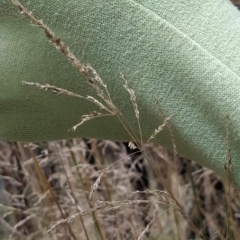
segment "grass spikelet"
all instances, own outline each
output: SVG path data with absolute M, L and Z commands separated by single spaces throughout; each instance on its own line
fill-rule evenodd
M 102 176 L 103 176 L 103 171 L 98 177 L 94 184 L 93 185 L 89 194 L 89 201 L 91 201 L 94 193 L 98 188 L 100 184 Z
M 159 133 L 163 131 L 165 127 L 169 122 L 174 115 L 172 115 L 170 116 L 165 118 L 163 124 L 162 124 L 156 129 L 155 129 L 153 133 L 148 140 L 147 143 L 149 142 L 156 137 Z
M 101 78 L 97 72 L 91 65 L 87 65 L 86 68 L 92 72 L 93 76 L 93 77 L 92 79 L 97 82 L 100 86 L 102 86 L 108 95 L 109 99 L 110 97 L 110 95 L 108 91 L 107 85 L 103 82 Z
M 128 147 L 133 150 L 136 149 L 137 149 L 137 147 L 133 142 L 129 142 Z
M 135 91 L 128 86 L 128 83 L 126 78 L 125 77 L 123 73 L 120 73 L 121 76 L 124 82 L 124 85 L 123 85 L 127 92 L 129 93 L 130 99 L 132 103 L 134 110 L 135 115 L 137 120 L 139 131 L 140 137 L 140 141 L 141 145 L 140 148 L 143 149 L 143 142 L 141 126 L 140 127 L 139 113 L 137 101 Z
M 112 116 L 114 114 L 104 114 L 96 111 L 92 111 L 90 114 L 82 115 L 81 120 L 82 118 L 81 122 L 75 125 L 70 129 L 68 130 L 69 132 L 74 131 L 76 131 L 76 129 L 86 122 L 96 118 L 108 116 Z
M 22 81 L 22 83 L 28 85 L 35 86 L 41 89 L 46 91 L 50 91 L 58 95 L 62 94 L 65 95 L 75 97 L 81 98 L 85 99 L 85 97 L 78 94 L 72 92 L 65 89 L 60 88 L 52 85 L 46 84 L 41 84 L 32 82 Z
M 174 139 L 174 129 L 170 121 L 167 125 L 167 126 L 169 130 L 170 135 L 172 143 L 173 150 L 174 154 L 174 156 L 177 156 L 178 152 L 177 153 L 177 148 L 176 143 Z M 155 96 L 156 101 L 155 103 L 157 106 L 158 110 L 161 116 L 162 115 L 165 119 L 166 117 L 166 116 L 163 110 L 162 109 L 160 104 L 156 97 Z
M 105 110 L 110 113 L 114 115 L 115 113 L 105 106 L 99 101 L 95 98 L 91 96 L 87 96 L 86 99 L 89 100 L 94 103 L 98 106 L 100 107 L 98 108 Z
M 126 79 L 122 73 L 120 73 L 122 78 L 124 81 L 124 85 L 123 85 L 125 89 L 126 89 L 130 96 L 131 101 L 134 108 L 135 115 L 138 120 L 139 120 L 139 112 L 137 103 L 135 91 L 128 86 L 128 83 Z
M 121 115 L 121 113 L 118 109 L 114 104 L 112 100 L 106 84 L 103 81 L 100 76 L 97 72 L 91 65 L 87 65 L 86 68 L 88 71 L 90 77 L 91 75 L 91 81 L 88 82 L 91 86 L 96 92 L 99 98 L 101 98 L 105 103 L 108 108 L 117 115 Z

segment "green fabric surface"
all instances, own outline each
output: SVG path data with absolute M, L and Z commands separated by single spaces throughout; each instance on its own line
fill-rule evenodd
M 130 125 L 138 132 L 136 118 L 128 94 L 124 88 L 120 73 L 124 74 L 131 88 L 135 90 L 139 107 L 143 137 L 145 142 L 157 126 L 164 120 L 155 104 L 156 99 L 160 102 L 161 107 L 167 116 L 174 114 L 171 123 L 174 129 L 174 138 L 179 154 L 192 159 L 212 169 L 221 175 L 225 175 L 224 166 L 228 158 L 228 152 L 225 141 L 226 131 L 226 115 L 230 116 L 230 141 L 234 180 L 240 186 L 240 109 L 239 105 L 240 101 L 240 13 L 228 0 L 181 0 L 114 0 L 108 1 L 92 0 L 50 1 L 22 0 L 21 3 L 47 24 L 73 51 L 75 55 L 85 63 L 90 63 L 107 85 L 115 104 L 123 113 Z M 48 83 L 84 95 L 93 94 L 93 90 L 87 85 L 85 80 L 71 65 L 63 54 L 57 52 L 39 27 L 35 26 L 24 16 L 20 15 L 16 8 L 8 1 L 0 0 L 0 136 L 7 140 L 32 141 L 53 140 L 77 137 L 84 137 L 125 141 L 132 140 L 115 117 L 107 117 L 95 119 L 86 123 L 70 134 L 67 130 L 79 122 L 82 115 L 97 109 L 95 105 L 80 99 L 62 95 L 55 95 L 32 86 L 23 85 L 21 81 Z M 169 130 L 164 130 L 154 141 L 172 149 Z

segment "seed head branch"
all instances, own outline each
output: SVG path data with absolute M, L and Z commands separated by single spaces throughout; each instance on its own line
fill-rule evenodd
M 85 65 L 77 58 L 66 44 L 57 36 L 54 33 L 41 19 L 39 19 L 33 15 L 31 11 L 30 11 L 19 2 L 20 1 L 14 0 L 10 0 L 14 6 L 15 5 L 18 8 L 21 14 L 23 14 L 31 20 L 32 22 L 43 30 L 47 38 L 52 42 L 56 49 L 62 52 L 67 58 L 70 63 L 82 74 L 90 81 L 90 78 L 87 70 Z

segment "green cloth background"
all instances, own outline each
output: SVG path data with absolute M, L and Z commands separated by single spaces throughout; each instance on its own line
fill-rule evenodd
M 148 139 L 154 129 L 161 124 L 163 119 L 155 104 L 155 98 L 159 101 L 163 110 L 167 116 L 175 114 L 171 122 L 174 128 L 174 138 L 179 153 L 200 163 L 224 175 L 224 165 L 227 161 L 227 148 L 225 143 L 226 129 L 226 115 L 230 115 L 231 144 L 234 180 L 240 185 L 240 17 L 238 10 L 227 0 L 105 0 L 73 0 L 69 1 L 55 0 L 21 0 L 23 4 L 46 23 L 49 27 L 69 45 L 75 55 L 85 63 L 90 63 L 97 71 L 108 86 L 114 102 L 123 113 L 132 127 L 138 132 L 134 111 L 120 76 L 121 71 L 128 80 L 129 86 L 135 90 L 139 106 L 141 123 L 144 139 Z M 16 8 L 11 5 L 9 1 L 0 0 L 0 136 L 7 140 L 32 141 L 53 140 L 76 137 L 84 137 L 124 141 L 131 140 L 116 119 L 112 117 L 100 118 L 86 123 L 74 133 L 67 133 L 68 129 L 80 121 L 81 116 L 97 109 L 95 105 L 79 99 L 61 95 L 55 95 L 32 86 L 22 85 L 22 81 L 47 83 L 85 95 L 93 92 L 84 79 L 71 65 L 61 53 L 57 52 L 39 27 L 35 26 L 24 16 L 20 16 Z M 155 141 L 171 149 L 169 133 L 166 129 Z

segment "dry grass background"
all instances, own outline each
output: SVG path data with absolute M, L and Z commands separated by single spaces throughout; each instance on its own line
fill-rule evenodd
M 189 160 L 178 158 L 174 160 L 173 154 L 158 146 L 150 144 L 145 148 L 146 161 L 141 154 L 129 155 L 125 145 L 108 141 L 103 141 L 80 139 L 73 140 L 24 145 L 20 143 L 8 142 L 1 142 L 1 175 L 0 206 L 1 216 L 0 233 L 1 239 L 143 239 L 239 239 L 240 198 L 228 182 L 221 179 L 212 172 Z M 149 165 L 148 161 L 153 163 L 182 207 L 180 211 L 171 196 L 159 180 Z M 182 215 L 181 211 L 185 212 L 189 221 L 197 227 L 199 236 L 191 228 Z M 146 169 L 144 176 L 138 167 Z M 147 180 L 143 177 L 147 176 Z
M 203 167 L 190 160 L 182 158 L 159 146 L 148 143 L 144 148 L 140 145 L 133 151 L 124 144 L 114 142 L 83 139 L 74 139 L 61 141 L 38 143 L 0 142 L 0 239 L 65 239 L 110 240 L 135 239 L 240 239 L 240 198 L 237 190 L 232 187 L 230 181 L 221 179 L 210 170 Z M 118 110 L 111 102 L 105 87 L 94 70 L 87 66 L 87 70 L 78 59 L 74 59 L 74 66 L 88 78 L 92 77 L 99 82 L 95 85 L 91 83 L 109 114 L 118 115 Z M 74 57 L 63 42 L 54 43 L 55 36 L 43 23 L 37 22 L 38 26 L 42 27 L 50 39 L 66 56 Z M 139 117 L 135 95 L 131 91 L 125 79 L 125 88 L 129 93 L 137 119 Z M 38 87 L 64 94 L 71 94 L 53 86 L 46 85 Z M 81 120 L 86 121 L 97 116 L 88 114 Z M 100 102 L 95 99 L 87 99 L 99 106 Z M 29 15 L 32 21 L 39 21 L 33 16 Z M 168 125 L 166 120 L 162 127 Z M 88 77 L 89 69 L 92 75 Z M 105 95 L 101 95 L 105 90 Z

